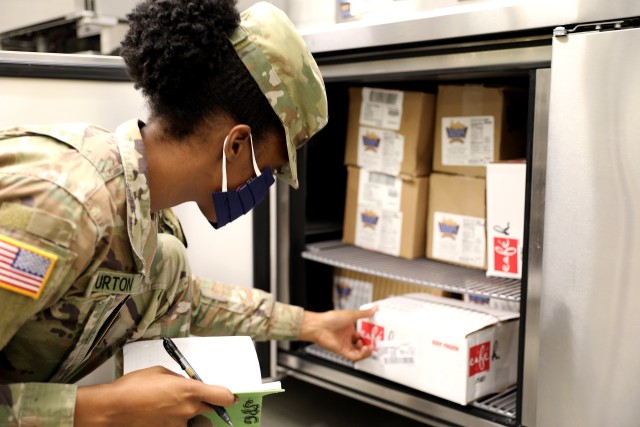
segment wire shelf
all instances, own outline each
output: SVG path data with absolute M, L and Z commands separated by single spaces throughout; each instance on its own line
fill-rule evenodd
M 478 408 L 493 413 L 498 414 L 515 420 L 517 399 L 516 393 L 518 388 L 514 386 L 503 392 L 484 397 L 471 403 L 471 405 Z M 354 368 L 355 363 L 335 353 L 322 348 L 316 344 L 312 344 L 303 348 L 305 352 L 313 356 L 350 368 Z
M 480 399 L 472 403 L 472 405 L 478 408 L 505 416 L 510 418 L 515 419 L 517 400 L 516 392 L 518 388 L 514 387 L 508 389 L 501 393 Z
M 521 281 L 513 279 L 487 277 L 483 271 L 438 262 L 423 258 L 414 260 L 408 260 L 367 250 L 343 243 L 339 240 L 329 241 L 309 244 L 306 251 L 302 252 L 302 257 L 308 260 L 395 280 L 442 289 L 446 291 L 517 302 L 521 300 Z
M 309 354 L 350 368 L 355 368 L 355 363 L 346 358 L 331 351 L 325 349 L 321 347 L 316 344 L 312 344 L 304 347 L 304 351 Z

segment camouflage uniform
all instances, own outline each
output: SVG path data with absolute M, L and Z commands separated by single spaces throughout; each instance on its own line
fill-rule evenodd
M 276 302 L 271 295 L 259 290 L 226 285 L 190 275 L 181 228 L 173 212 L 169 210 L 151 215 L 143 145 L 137 120 L 132 120 L 118 127 L 115 135 L 95 126 L 80 124 L 51 127 L 18 128 L 0 133 L 0 243 L 18 248 L 22 253 L 55 261 L 39 292 L 21 293 L 22 287 L 0 277 L 0 350 L 0 393 L 0 425 L 72 426 L 76 387 L 71 384 L 89 373 L 113 355 L 127 342 L 164 336 L 209 335 L 250 335 L 257 339 L 292 339 L 298 335 L 303 313 L 301 308 Z
M 210 335 L 249 335 L 257 339 L 294 339 L 299 335 L 303 314 L 302 308 L 278 303 L 267 293 L 253 289 L 235 287 L 192 276 L 186 258 L 181 227 L 171 210 L 151 214 L 143 143 L 138 124 L 135 120 L 122 124 L 114 134 L 87 124 L 18 128 L 0 132 L 0 426 L 72 426 L 77 387 L 71 385 L 118 352 L 126 342 L 163 336 Z M 268 3 L 258 3 L 241 14 L 241 23 L 229 39 L 284 126 L 289 162 L 277 176 L 297 189 L 296 149 L 326 125 L 328 118 L 325 88 L 318 68 L 304 42 L 284 13 Z

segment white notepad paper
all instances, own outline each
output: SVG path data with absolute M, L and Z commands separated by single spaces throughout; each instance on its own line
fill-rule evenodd
M 205 383 L 224 386 L 240 397 L 240 402 L 226 408 L 234 424 L 256 427 L 260 425 L 262 402 L 263 396 L 284 391 L 279 381 L 263 383 L 258 359 L 254 344 L 249 336 L 233 336 L 231 337 L 192 337 L 171 339 Z M 123 348 L 125 374 L 137 370 L 159 365 L 182 375 L 187 376 L 179 365 L 166 351 L 161 339 L 129 343 Z M 213 411 L 206 416 L 216 426 L 227 426 Z

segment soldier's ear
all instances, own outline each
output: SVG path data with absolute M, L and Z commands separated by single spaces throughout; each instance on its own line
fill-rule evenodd
M 241 155 L 244 150 L 251 150 L 250 142 L 251 128 L 245 124 L 237 124 L 229 132 L 227 136 L 227 141 L 224 148 L 226 157 L 229 162 Z

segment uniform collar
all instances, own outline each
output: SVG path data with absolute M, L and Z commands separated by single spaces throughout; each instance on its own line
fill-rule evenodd
M 127 214 L 127 229 L 138 270 L 148 278 L 153 258 L 157 248 L 157 229 L 155 215 L 152 215 L 150 205 L 150 194 L 147 173 L 147 165 L 144 146 L 140 129 L 145 124 L 136 119 L 132 119 L 119 125 L 115 132 L 124 170 Z

